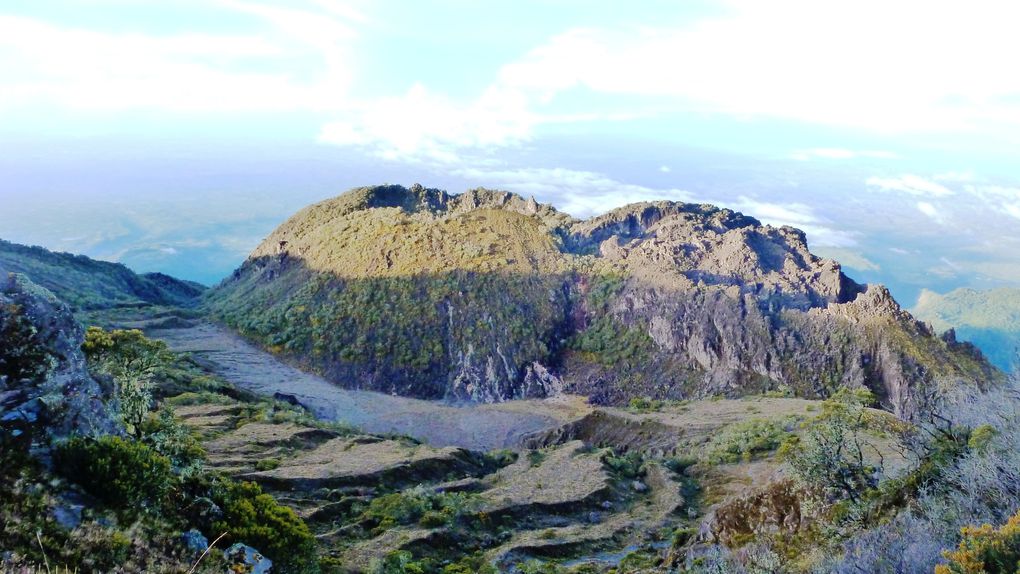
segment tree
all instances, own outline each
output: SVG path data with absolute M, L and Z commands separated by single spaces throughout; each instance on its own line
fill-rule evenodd
M 798 479 L 808 487 L 821 491 L 833 498 L 848 498 L 855 503 L 868 488 L 874 487 L 876 469 L 867 462 L 864 452 L 865 447 L 869 446 L 864 437 L 868 422 L 868 414 L 860 399 L 851 395 L 844 395 L 829 403 L 828 412 L 808 428 L 803 438 L 784 445 L 783 452 Z
M 97 327 L 88 327 L 83 348 L 92 368 L 97 372 L 111 377 L 115 384 L 122 420 L 136 438 L 141 438 L 143 423 L 151 407 L 153 380 L 169 361 L 170 356 L 165 343 L 148 339 L 140 330 L 118 330 L 106 331 Z

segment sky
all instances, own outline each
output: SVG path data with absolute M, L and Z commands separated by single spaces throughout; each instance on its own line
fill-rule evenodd
M 360 185 L 416 182 L 457 192 L 479 186 L 517 191 L 583 218 L 632 201 L 660 199 L 716 203 L 776 224 L 805 229 L 813 252 L 839 260 L 852 278 L 886 284 L 908 308 L 921 290 L 1020 286 L 1020 76 L 1015 73 L 1020 9 L 1013 2 L 755 0 L 604 2 L 572 0 L 411 0 L 37 0 L 0 3 L 0 238 L 122 262 L 139 271 L 161 271 L 213 285 L 230 272 L 277 225 L 302 206 Z

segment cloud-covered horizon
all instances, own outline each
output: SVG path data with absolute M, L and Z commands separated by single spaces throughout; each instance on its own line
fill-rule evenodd
M 357 185 L 417 181 L 458 191 L 482 185 L 532 195 L 580 218 L 636 201 L 663 199 L 717 203 L 773 224 L 803 228 L 814 251 L 839 259 L 859 279 L 888 282 L 908 299 L 925 287 L 1020 285 L 1020 236 L 1012 230 L 1020 214 L 1020 78 L 1007 72 L 1020 48 L 1012 4 L 981 0 L 966 5 L 867 1 L 838 6 L 806 0 L 673 2 L 662 0 L 594 8 L 581 0 L 546 3 L 524 0 L 511 6 L 423 5 L 383 0 L 183 0 L 171 3 L 43 0 L 0 8 L 0 167 L 6 175 L 0 182 L 0 235 L 213 281 L 234 266 L 262 235 L 303 205 Z

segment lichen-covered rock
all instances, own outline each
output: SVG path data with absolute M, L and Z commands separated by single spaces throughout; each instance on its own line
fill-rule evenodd
M 23 376 L 13 377 L 10 373 L 0 381 L 0 433 L 33 433 L 36 439 L 62 438 L 74 434 L 112 434 L 120 430 L 113 404 L 112 389 L 106 388 L 90 376 L 81 347 L 84 337 L 82 328 L 74 319 L 69 308 L 49 291 L 34 284 L 22 275 L 10 274 L 0 279 L 0 323 L 21 325 L 14 329 L 5 329 L 0 336 L 0 364 L 9 367 L 18 358 L 33 357 L 36 367 L 19 367 Z
M 235 543 L 224 552 L 229 565 L 229 572 L 235 574 L 267 574 L 271 571 L 273 562 L 268 558 L 263 555 L 256 549 L 241 543 Z
M 810 520 L 802 508 L 801 502 L 804 495 L 792 480 L 780 480 L 730 501 L 717 508 L 706 523 L 706 534 L 708 539 L 730 545 L 744 541 L 751 537 L 769 534 L 789 535 L 801 529 Z

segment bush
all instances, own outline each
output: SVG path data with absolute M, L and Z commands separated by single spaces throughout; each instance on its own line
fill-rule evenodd
M 517 452 L 509 449 L 499 449 L 487 452 L 483 456 L 483 463 L 486 468 L 490 468 L 494 470 L 507 466 L 515 462 L 519 456 Z
M 166 405 L 155 414 L 149 416 L 141 428 L 144 443 L 149 445 L 158 453 L 169 458 L 174 468 L 181 471 L 192 472 L 200 469 L 206 455 L 205 450 L 187 427 L 177 419 L 175 412 L 171 406 Z
M 165 505 L 178 480 L 173 472 L 170 459 L 158 453 L 147 445 L 117 436 L 103 436 L 97 439 L 81 437 L 75 437 L 59 445 L 55 453 L 55 464 L 57 471 L 86 489 L 90 494 L 116 508 L 127 511 L 143 510 L 159 512 Z
M 223 517 L 212 524 L 212 531 L 226 533 L 231 542 L 242 542 L 255 548 L 267 556 L 284 572 L 313 572 L 317 570 L 315 555 L 315 539 L 308 527 L 292 509 L 282 506 L 270 494 L 265 494 L 257 484 L 250 482 L 236 482 L 223 480 L 214 487 L 213 498 L 223 511 Z
M 655 400 L 648 397 L 633 397 L 629 402 L 629 410 L 636 412 L 647 412 L 658 411 L 662 409 L 665 403 L 659 400 Z
M 33 379 L 42 375 L 48 366 L 49 354 L 40 340 L 37 330 L 25 316 L 21 305 L 0 303 L 0 382 L 4 379 L 14 382 L 24 379 Z
M 259 460 L 255 465 L 256 471 L 268 471 L 278 469 L 281 463 L 279 459 L 273 458 Z
M 936 566 L 935 574 L 1015 574 L 1020 568 L 1020 511 L 1009 519 L 1002 527 L 997 529 L 987 523 L 978 527 L 970 526 L 961 529 L 961 540 L 956 550 L 942 552 L 947 564 Z
M 474 512 L 478 506 L 478 496 L 466 493 L 435 493 L 420 487 L 378 497 L 372 500 L 368 507 L 362 514 L 361 519 L 374 526 L 374 532 L 378 533 L 395 526 L 416 523 L 429 528 L 437 527 L 452 523 L 461 517 Z
M 637 479 L 645 476 L 644 460 L 640 452 L 636 451 L 632 451 L 624 454 L 617 454 L 612 452 L 606 455 L 603 460 L 604 464 L 609 468 L 611 472 L 623 479 Z
M 793 421 L 779 421 L 759 419 L 753 419 L 728 426 L 710 439 L 702 456 L 708 462 L 715 464 L 749 461 L 759 456 L 776 450 L 790 434 L 786 429 Z

